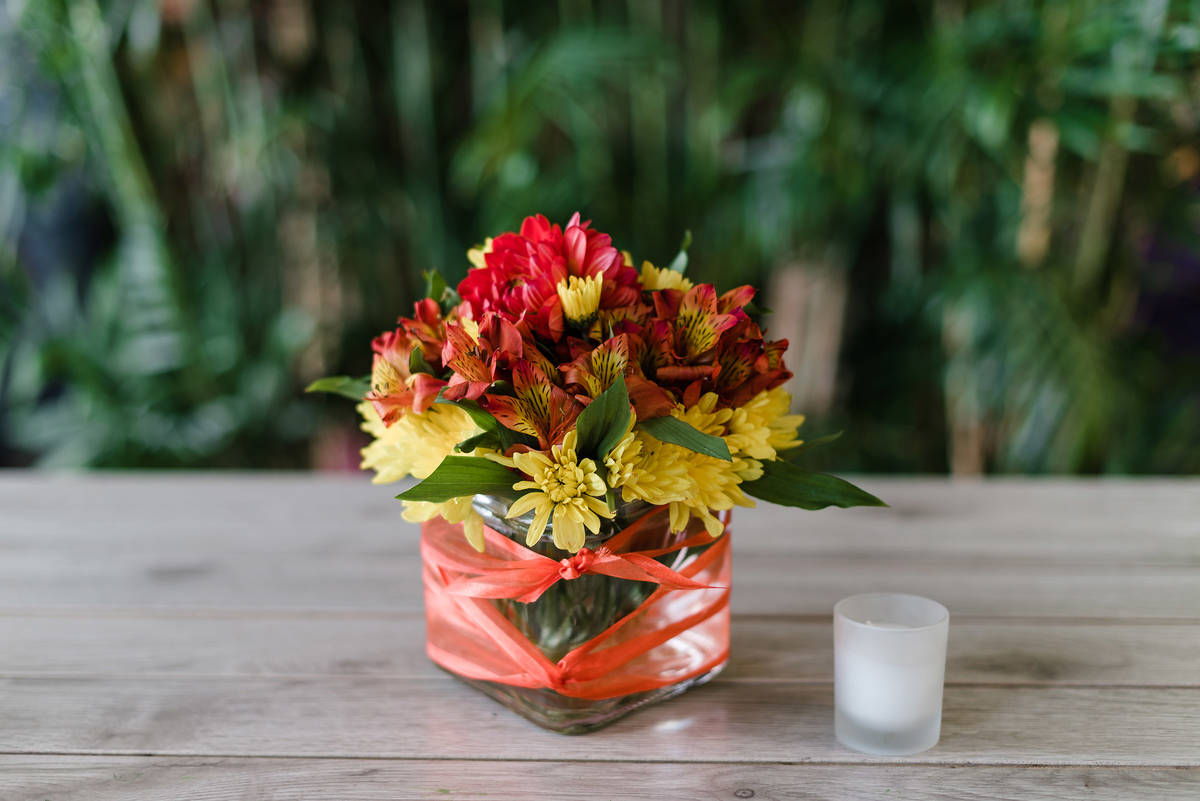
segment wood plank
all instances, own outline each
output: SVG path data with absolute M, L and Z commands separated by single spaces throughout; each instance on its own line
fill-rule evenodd
M 333 552 L 369 554 L 388 550 L 390 541 L 407 543 L 417 528 L 402 521 L 394 487 L 371 485 L 365 476 L 300 473 L 226 473 L 146 472 L 67 474 L 25 471 L 0 471 L 0 550 L 59 547 L 81 555 L 90 552 L 148 551 L 166 554 L 221 551 L 230 553 Z
M 531 755 L 569 761 L 622 760 L 661 762 L 705 762 L 718 752 L 738 761 L 982 765 L 1138 765 L 1164 767 L 1200 767 L 1200 689 L 950 686 L 946 690 L 942 742 L 924 755 L 902 758 L 868 758 L 841 748 L 832 735 L 832 686 L 794 683 L 712 683 L 667 703 L 646 709 L 586 737 L 571 738 L 545 732 L 457 682 L 410 679 L 228 678 L 147 680 L 133 679 L 0 679 L 0 752 L 206 756 L 310 756 L 425 759 L 528 759 Z
M 265 617 L 253 618 L 191 615 L 152 617 L 0 617 L 0 675 L 41 676 L 368 676 L 402 678 L 429 678 L 443 675 L 424 657 L 424 619 L 414 612 L 374 617 L 346 615 Z M 1026 624 L 967 620 L 953 625 L 949 645 L 947 681 L 951 683 L 1043 684 L 1054 683 L 1106 686 L 1200 686 L 1200 625 Z M 782 617 L 735 617 L 731 661 L 719 681 L 788 681 L 827 682 L 832 681 L 832 636 L 830 622 Z
M 0 758 L 0 797 L 14 801 L 151 801 L 185 796 L 191 801 L 239 799 L 301 801 L 313 798 L 336 798 L 340 801 L 424 801 L 437 798 L 489 801 L 565 801 L 615 797 L 624 801 L 704 801 L 753 798 L 757 801 L 875 801 L 884 796 L 913 801 L 961 801 L 972 797 L 1005 801 L 1125 801 L 1132 798 L 1194 799 L 1199 769 L 1045 768 L 978 767 L 966 770 L 951 767 L 899 765 L 866 769 L 853 765 L 772 764 L 756 765 L 654 763 L 619 766 L 598 763 L 437 761 L 104 757 L 38 756 L 4 756 Z
M 865 478 L 856 480 L 888 500 L 892 508 L 803 512 L 762 504 L 755 510 L 737 510 L 734 519 L 741 553 L 791 552 L 829 557 L 868 553 L 894 560 L 940 554 L 961 559 L 1200 565 L 1200 479 L 996 479 L 963 481 L 935 478 Z M 416 529 L 400 521 L 394 486 L 371 485 L 361 476 L 266 473 L 103 473 L 78 476 L 12 471 L 0 475 L 0 549 L 37 546 L 112 551 L 149 549 L 159 553 L 228 551 L 233 553 L 276 552 L 405 553 Z M 171 537 L 162 537 L 163 522 L 170 522 Z
M 353 554 L 331 547 L 327 553 L 233 553 L 217 550 L 185 555 L 149 551 L 79 552 L 68 549 L 21 548 L 0 558 L 0 609 L 75 607 L 99 608 L 346 609 L 420 611 L 422 603 L 415 537 L 405 542 L 406 553 Z M 937 557 L 892 561 L 882 556 L 824 556 L 805 553 L 802 543 L 776 554 L 744 553 L 739 540 L 734 556 L 733 610 L 742 614 L 826 615 L 843 596 L 871 590 L 912 592 L 938 599 L 955 615 L 988 616 L 1170 617 L 1200 619 L 1200 586 L 1197 569 L 1188 565 L 1136 566 L 1051 563 L 1008 564 L 986 560 L 964 562 Z
M 864 483 L 894 501 L 893 509 L 830 510 L 809 514 L 769 507 L 739 513 L 736 522 L 734 609 L 742 613 L 825 614 L 841 596 L 866 589 L 895 589 L 927 594 L 946 603 L 955 615 L 1174 617 L 1195 619 L 1200 606 L 1200 583 L 1194 580 L 1200 561 L 1200 481 L 1027 481 L 950 482 L 926 479 L 872 479 Z M 416 528 L 400 520 L 390 490 L 355 478 L 278 474 L 106 474 L 72 477 L 18 472 L 0 476 L 0 607 L 48 606 L 420 610 Z

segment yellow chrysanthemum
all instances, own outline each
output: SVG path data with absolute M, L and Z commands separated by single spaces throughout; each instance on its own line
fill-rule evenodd
M 452 453 L 456 444 L 479 431 L 467 413 L 456 406 L 445 404 L 434 404 L 425 413 L 408 412 L 390 426 L 385 426 L 370 403 L 359 403 L 358 410 L 365 420 L 360 428 L 374 437 L 374 441 L 362 450 L 362 469 L 375 469 L 374 483 L 389 483 L 411 476 L 422 479 L 431 474 L 446 456 Z
M 470 416 L 457 406 L 437 404 L 424 413 L 407 412 L 391 426 L 385 426 L 370 402 L 363 402 L 357 407 L 364 420 L 361 428 L 373 437 L 372 443 L 362 450 L 362 469 L 374 469 L 373 483 L 389 483 L 411 476 L 422 480 L 432 473 L 445 457 L 453 452 L 455 445 L 478 431 Z M 462 523 L 468 539 L 474 547 L 482 551 L 482 517 L 471 508 L 471 497 L 461 497 L 442 503 L 412 502 L 404 501 L 403 518 L 412 522 L 423 522 L 439 515 L 451 523 Z
M 485 241 L 482 247 L 472 248 L 467 251 L 467 256 L 469 261 L 474 268 L 482 268 L 486 266 L 484 255 L 493 251 L 493 238 L 488 237 Z
M 621 254 L 624 266 L 628 267 L 632 267 L 634 263 L 632 255 L 630 251 L 626 250 L 621 250 Z
M 695 405 L 686 409 L 681 405 L 677 405 L 672 411 L 672 416 L 682 420 L 698 430 L 714 436 L 724 436 L 726 432 L 726 425 L 732 417 L 733 410 L 728 408 L 717 408 L 718 396 L 712 392 L 704 394 Z
M 550 455 L 537 451 L 514 454 L 511 458 L 514 465 L 532 479 L 514 484 L 514 490 L 536 490 L 523 495 L 512 504 L 505 517 L 514 518 L 535 509 L 535 515 L 529 527 L 526 542 L 531 547 L 540 540 L 553 512 L 553 539 L 556 547 L 574 553 L 584 546 L 587 531 L 598 532 L 601 517 L 611 518 L 613 513 L 602 498 L 607 489 L 592 459 L 578 460 L 576 452 L 576 431 L 570 431 L 560 445 L 553 446 Z
M 743 406 L 734 410 L 728 425 L 729 434 L 726 439 L 732 453 L 745 455 L 754 459 L 769 460 L 776 458 L 778 451 L 800 445 L 803 441 L 797 437 L 797 429 L 804 421 L 804 416 L 787 414 L 790 407 L 790 395 L 779 387 L 768 391 L 761 392 Z
M 631 477 L 642 450 L 642 443 L 632 432 L 628 432 L 612 448 L 603 461 L 607 474 L 608 485 L 615 488 L 625 485 Z
M 723 525 L 713 512 L 731 509 L 735 505 L 753 507 L 754 503 L 739 487 L 740 482 L 761 476 L 761 462 L 736 456 L 731 462 L 681 448 L 668 454 L 671 460 L 687 477 L 689 485 L 686 495 L 670 504 L 671 528 L 677 531 L 683 530 L 692 515 L 700 518 L 711 536 L 716 537 L 723 531 Z M 733 410 L 717 408 L 718 397 L 713 393 L 707 393 L 691 408 L 676 407 L 672 414 L 700 431 L 715 436 L 725 436 L 727 426 L 733 415 Z
M 471 496 L 464 496 L 440 503 L 413 501 L 402 501 L 404 508 L 402 518 L 410 522 L 421 523 L 440 516 L 452 524 L 462 524 L 467 539 L 477 551 L 484 552 L 483 517 L 473 508 Z
M 686 463 L 686 471 L 691 483 L 686 499 L 670 503 L 671 528 L 678 532 L 687 526 L 690 516 L 695 515 L 702 520 L 710 536 L 717 537 L 723 532 L 723 525 L 713 512 L 729 510 L 735 506 L 754 507 L 754 502 L 741 490 L 739 485 L 743 479 L 740 474 L 752 468 L 743 458 L 728 461 L 682 449 L 679 460 Z
M 656 505 L 662 505 L 687 498 L 692 484 L 686 472 L 687 466 L 683 453 L 685 449 L 659 441 L 651 436 L 636 431 L 625 435 L 612 450 L 605 460 L 610 486 L 621 489 L 622 498 L 625 502 L 640 500 Z
M 578 325 L 588 325 L 594 320 L 599 307 L 603 283 L 602 277 L 597 275 L 584 277 L 569 276 L 558 283 L 556 289 L 562 303 L 563 313 L 567 320 Z
M 644 289 L 649 290 L 676 289 L 687 291 L 693 287 L 693 283 L 682 274 L 673 270 L 655 267 L 650 261 L 644 261 L 641 269 L 640 280 Z

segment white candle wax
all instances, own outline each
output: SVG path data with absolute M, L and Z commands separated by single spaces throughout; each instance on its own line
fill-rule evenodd
M 948 619 L 948 612 L 938 603 L 915 596 L 895 594 L 867 594 L 844 599 L 835 608 L 835 716 L 838 739 L 857 750 L 878 753 L 914 753 L 931 747 L 939 737 Z

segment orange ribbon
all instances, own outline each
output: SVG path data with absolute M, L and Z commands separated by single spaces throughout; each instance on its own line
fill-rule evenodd
M 489 548 L 482 555 L 475 551 L 450 553 L 445 549 L 432 549 L 424 556 L 439 567 L 460 571 L 464 574 L 446 585 L 446 592 L 478 598 L 511 599 L 526 603 L 534 602 L 548 589 L 560 580 L 572 580 L 586 574 L 597 574 L 637 581 L 653 582 L 669 589 L 708 589 L 709 585 L 696 582 L 656 561 L 655 557 L 713 542 L 705 530 L 667 548 L 636 552 L 621 552 L 644 528 L 645 516 L 596 551 L 584 547 L 574 556 L 556 561 L 531 550 L 485 526 L 485 542 Z M 497 564 L 496 552 L 511 560 Z
M 556 561 L 536 553 L 490 529 L 485 529 L 485 553 L 477 553 L 465 540 L 460 527 L 438 519 L 424 523 L 422 542 L 427 620 L 427 653 L 437 664 L 461 676 L 517 686 L 549 688 L 571 697 L 599 699 L 659 688 L 705 673 L 725 661 L 729 652 L 729 533 L 713 541 L 701 527 L 670 547 L 643 551 L 624 551 L 647 526 L 666 525 L 666 510 L 657 508 L 596 550 L 583 549 L 572 557 Z M 504 598 L 532 603 L 559 580 L 571 580 L 587 573 L 660 584 L 639 607 L 554 664 L 508 620 L 490 599 Z M 675 571 L 656 561 L 655 557 L 704 544 L 711 546 Z

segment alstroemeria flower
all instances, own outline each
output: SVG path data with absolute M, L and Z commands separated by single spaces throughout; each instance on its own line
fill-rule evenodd
M 653 293 L 657 318 L 670 322 L 674 338 L 674 353 L 681 360 L 691 360 L 714 349 L 720 333 L 738 323 L 735 315 L 719 312 L 717 295 L 712 285 L 700 284 L 686 291 L 667 289 Z
M 572 428 L 583 406 L 552 380 L 552 376 L 533 361 L 524 360 L 515 364 L 512 371 L 514 395 L 486 394 L 479 398 L 480 405 L 496 417 L 499 422 L 509 428 L 536 437 L 541 448 L 546 449 L 562 441 L 563 436 Z
M 442 352 L 442 362 L 454 372 L 443 394 L 450 400 L 477 399 L 514 364 L 523 358 L 525 347 L 521 335 L 513 324 L 497 315 L 489 314 L 484 317 L 482 324 L 465 317 L 455 321 L 448 321 L 445 326 L 446 342 Z
M 446 382 L 424 373 L 411 373 L 410 361 L 414 343 L 402 328 L 380 334 L 372 342 L 372 348 L 375 352 L 372 369 L 371 388 L 365 399 L 371 402 L 383 423 L 390 426 L 407 410 L 422 412 L 429 408 Z
M 588 398 L 594 398 L 611 386 L 618 376 L 624 376 L 629 396 L 639 420 L 668 415 L 676 403 L 668 393 L 642 376 L 638 355 L 646 347 L 640 338 L 630 334 L 621 334 L 607 340 L 592 350 L 582 349 L 573 361 L 560 367 L 567 384 L 577 386 Z
M 771 342 L 764 341 L 762 329 L 738 308 L 735 312 L 740 318 L 736 325 L 722 334 L 716 352 L 716 361 L 719 368 L 711 387 L 720 397 L 722 404 L 728 406 L 740 406 L 763 391 L 774 389 L 789 379 L 792 375 L 783 363 L 782 356 L 788 344 L 786 340 Z
M 419 342 L 423 356 L 430 364 L 440 362 L 441 351 L 445 343 L 444 323 L 439 306 L 434 300 L 427 298 L 414 304 L 414 318 L 400 318 L 400 324 L 411 338 Z

